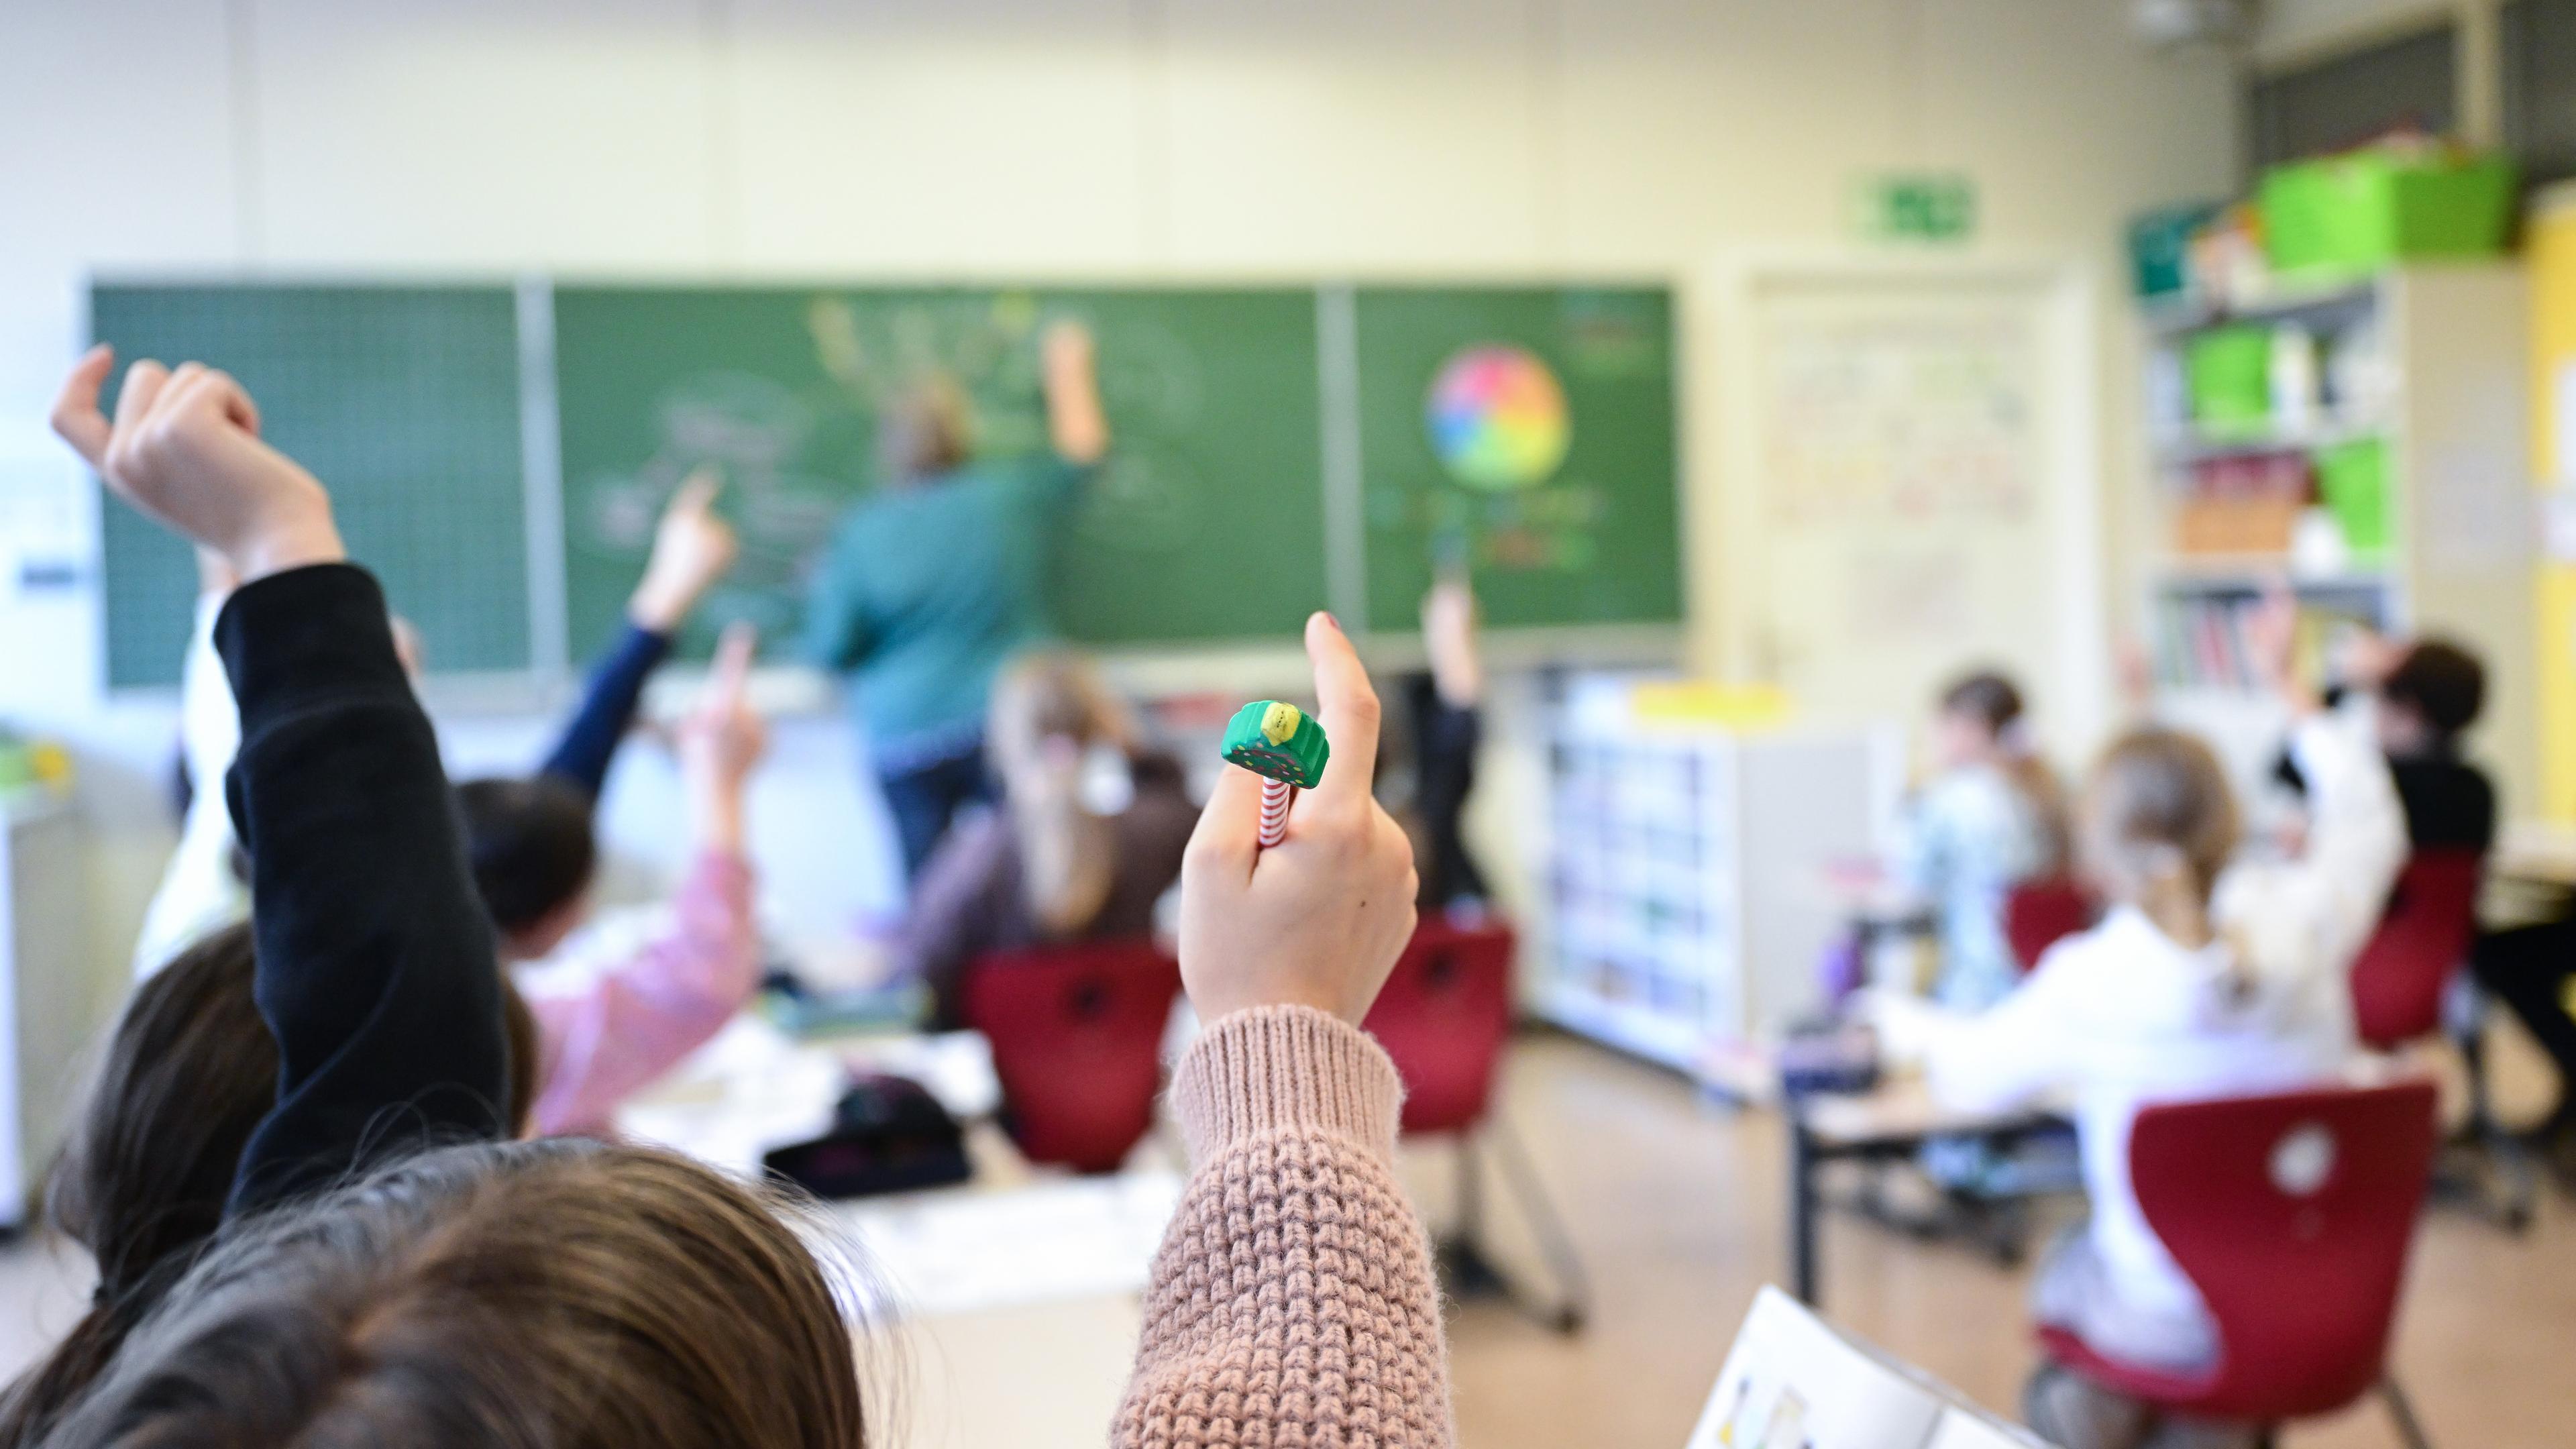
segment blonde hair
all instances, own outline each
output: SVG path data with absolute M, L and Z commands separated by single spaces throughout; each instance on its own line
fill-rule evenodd
M 2214 753 L 2197 738 L 2169 729 L 2145 727 L 2114 740 L 2095 765 L 2087 794 L 2082 840 L 2087 871 L 2113 896 L 2137 905 L 2167 936 L 2195 949 L 2214 938 L 2208 910 L 2211 894 L 2240 837 L 2237 803 Z
M 972 454 L 971 408 L 963 388 L 947 374 L 933 373 L 912 381 L 882 407 L 877 422 L 877 455 L 882 477 L 888 483 L 906 483 L 936 477 L 962 466 Z
M 1128 712 L 1084 656 L 1065 650 L 1046 650 L 1023 655 L 1006 668 L 995 684 L 988 720 L 989 756 L 1002 785 L 1013 833 L 1020 850 L 1023 899 L 1041 936 L 1061 940 L 1082 934 L 1107 902 L 1117 869 L 1117 837 L 1109 821 L 1086 810 L 1080 799 L 1080 753 L 1105 742 L 1125 750 L 1134 734 Z M 1067 741 L 1075 750 L 1070 760 L 1048 749 L 1048 740 Z

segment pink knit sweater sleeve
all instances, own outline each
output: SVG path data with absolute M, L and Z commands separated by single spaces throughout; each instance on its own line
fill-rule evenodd
M 1325 1013 L 1297 1006 L 1233 1013 L 1207 1028 L 1179 1064 L 1171 1094 L 1194 1170 L 1152 1267 L 1137 1365 L 1112 1435 L 1118 1449 L 1197 1449 L 1201 1446 L 1450 1446 L 1455 1436 L 1440 1305 L 1424 1230 L 1392 1170 L 1401 1086 L 1391 1060 L 1366 1035 Z
M 672 926 L 628 958 L 565 990 L 527 989 L 525 994 L 540 1036 L 540 1073 L 532 1125 L 541 1135 L 605 1132 L 616 1107 L 718 1033 L 757 988 L 760 964 L 751 870 L 735 852 L 710 850 L 700 855 L 675 897 Z

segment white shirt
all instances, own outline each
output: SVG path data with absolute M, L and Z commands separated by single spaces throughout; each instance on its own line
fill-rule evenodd
M 229 594 L 209 591 L 198 598 L 180 689 L 181 741 L 193 792 L 179 841 L 150 903 L 133 953 L 133 972 L 138 981 L 156 971 L 178 952 L 209 932 L 247 917 L 250 905 L 248 889 L 234 874 L 235 835 L 225 796 L 225 778 L 239 748 L 239 716 L 227 676 L 212 642 L 213 625 Z
M 2363 715 L 2306 721 L 2291 747 L 2311 791 L 2313 822 L 2307 850 L 2295 861 L 2239 862 L 2221 876 L 2211 904 L 2219 939 L 2201 949 L 2184 949 L 2133 907 L 2114 908 L 2100 925 L 2052 947 L 2026 981 L 1995 1008 L 1973 1017 L 1928 1012 L 1918 1022 L 1935 1096 L 1965 1110 L 2002 1110 L 2055 1092 L 2073 1098 L 2092 1216 L 2088 1232 L 2106 1284 L 2129 1316 L 2196 1323 L 2206 1316 L 2199 1296 L 2146 1223 L 2129 1180 L 2129 1129 L 2143 1105 L 2290 1090 L 2339 1075 L 2359 1057 L 2351 1017 L 2349 966 L 2376 926 L 2409 846 L 2402 808 Z

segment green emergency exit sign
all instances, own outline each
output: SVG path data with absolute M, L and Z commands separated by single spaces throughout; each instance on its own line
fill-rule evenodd
M 1955 173 L 1899 173 L 1865 178 L 1855 189 L 1855 213 L 1858 231 L 1867 239 L 1942 242 L 1964 241 L 1974 233 L 1976 222 L 1975 186 L 1966 175 Z

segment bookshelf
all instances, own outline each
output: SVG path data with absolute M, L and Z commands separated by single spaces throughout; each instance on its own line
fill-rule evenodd
M 1571 679 L 1556 706 L 1548 749 L 1547 932 L 1534 1008 L 1554 1024 L 1649 1060 L 1694 1071 L 1716 1042 L 1775 1037 L 1785 1024 L 1819 1006 L 1817 962 L 1845 912 L 1825 886 L 1830 863 L 1870 856 L 1892 816 L 1903 769 L 1901 729 L 1734 728 L 1638 710 L 1631 676 L 1587 675 Z
M 2314 662 L 2349 627 L 2455 635 L 2475 645 L 2490 667 L 2490 701 L 2471 753 L 2497 776 L 2511 810 L 2536 790 L 2530 587 L 2533 524 L 2526 447 L 2527 291 L 2518 265 L 2503 261 L 2402 267 L 2366 278 L 2281 289 L 2230 304 L 2150 305 L 2138 318 L 2147 382 L 2147 437 L 2156 481 L 2156 543 L 2146 571 L 2145 630 L 2160 717 L 2207 734 L 2243 779 L 2262 768 L 2277 743 L 2280 722 L 2245 669 L 2243 621 L 2270 581 L 2285 580 L 2302 603 L 2300 650 Z

